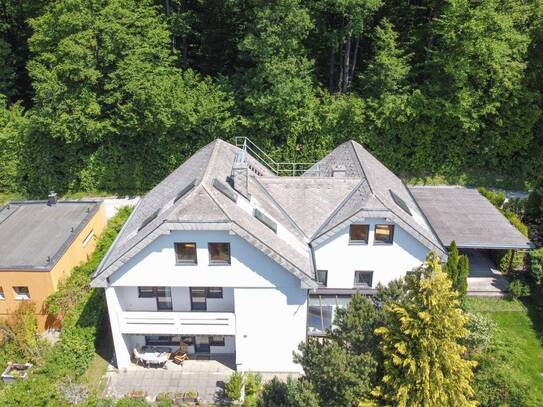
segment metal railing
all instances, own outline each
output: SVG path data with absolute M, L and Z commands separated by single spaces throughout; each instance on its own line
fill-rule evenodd
M 241 136 L 236 136 L 234 139 L 234 144 L 241 149 L 247 154 L 249 154 L 259 162 L 278 176 L 282 175 L 287 176 L 299 176 L 307 173 L 313 176 L 320 176 L 320 170 L 318 164 L 315 168 L 315 163 L 293 162 L 277 162 L 258 146 L 247 137 Z

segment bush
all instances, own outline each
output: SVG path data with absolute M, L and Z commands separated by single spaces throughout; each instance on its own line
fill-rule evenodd
M 492 252 L 492 256 L 501 273 L 507 274 L 514 271 L 523 271 L 525 267 L 525 263 L 526 251 L 522 250 L 496 250 Z M 512 262 L 511 260 L 511 256 L 513 256 Z
M 530 295 L 531 293 L 530 287 L 527 283 L 522 280 L 517 278 L 518 279 L 515 279 L 510 282 L 508 287 L 511 294 L 513 298 L 517 299 L 522 297 L 526 297 Z
M 265 384 L 262 391 L 261 397 L 259 401 L 259 406 L 264 407 L 276 407 L 289 406 L 288 393 L 288 389 L 287 384 L 281 381 L 275 376 L 273 379 Z
M 477 190 L 490 201 L 495 207 L 499 209 L 502 213 L 524 236 L 528 237 L 528 228 L 514 211 L 515 210 L 520 212 L 519 205 L 520 205 L 516 200 L 514 204 L 504 205 L 506 197 L 504 193 L 502 192 L 497 193 L 486 189 L 481 187 Z
M 529 251 L 528 254 L 528 270 L 530 278 L 537 287 L 541 287 L 543 284 L 543 248 L 538 248 L 540 249 Z
M 478 352 L 483 351 L 489 347 L 492 341 L 493 336 L 496 329 L 496 324 L 489 318 L 482 314 L 476 313 L 468 313 L 468 322 L 465 327 L 469 330 L 468 335 L 465 340 L 465 344 L 470 352 Z
M 483 187 L 481 187 L 477 190 L 495 206 L 499 209 L 502 209 L 503 205 L 504 205 L 506 197 L 504 193 L 503 192 L 499 192 L 497 193 L 493 191 L 491 191 Z
M 241 400 L 241 396 L 243 385 L 243 375 L 235 371 L 231 376 L 229 381 L 225 385 L 225 394 L 229 399 L 233 401 L 237 401 Z

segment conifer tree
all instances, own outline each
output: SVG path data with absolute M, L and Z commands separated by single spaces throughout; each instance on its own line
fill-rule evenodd
M 449 250 L 449 256 L 445 268 L 448 275 L 451 281 L 453 288 L 456 289 L 456 283 L 458 278 L 459 268 L 458 270 L 459 264 L 459 252 L 455 241 L 452 241 Z
M 456 294 L 452 289 L 450 281 L 442 270 L 439 259 L 434 253 L 430 253 L 425 264 L 421 267 L 419 279 L 406 279 L 408 287 L 408 299 L 401 303 L 390 303 L 385 305 L 387 324 L 375 331 L 382 337 L 381 346 L 384 357 L 384 376 L 381 385 L 377 387 L 374 393 L 386 401 L 398 406 L 474 406 L 472 399 L 474 392 L 470 383 L 473 377 L 474 362 L 464 359 L 466 348 L 460 342 L 468 333 L 466 327 L 467 317 L 459 306 L 459 301 Z
M 466 255 L 462 255 L 459 259 L 458 272 L 458 277 L 456 283 L 456 287 L 455 287 L 458 292 L 460 299 L 463 300 L 467 293 L 467 279 L 469 275 L 469 260 Z

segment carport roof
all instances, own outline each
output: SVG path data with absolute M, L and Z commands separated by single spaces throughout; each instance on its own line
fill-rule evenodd
M 502 214 L 499 210 L 476 190 L 467 188 L 443 186 L 426 186 L 422 187 L 409 187 L 411 192 L 435 232 L 444 246 L 449 246 L 454 239 L 459 248 L 502 249 L 526 249 L 532 247 L 531 242 L 514 227 Z

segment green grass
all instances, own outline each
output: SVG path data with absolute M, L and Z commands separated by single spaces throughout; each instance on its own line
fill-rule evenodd
M 85 378 L 90 390 L 100 397 L 104 389 L 106 383 L 102 379 L 111 360 L 114 352 L 112 339 L 108 324 L 106 321 L 106 325 L 103 329 L 102 334 L 98 335 L 99 341 L 93 358 L 85 374 Z
M 483 313 L 493 320 L 497 325 L 496 339 L 506 344 L 511 357 L 510 374 L 518 378 L 523 382 L 527 383 L 534 399 L 543 403 L 543 308 L 529 300 L 523 303 L 517 301 L 495 298 L 468 298 L 466 304 L 469 311 Z

